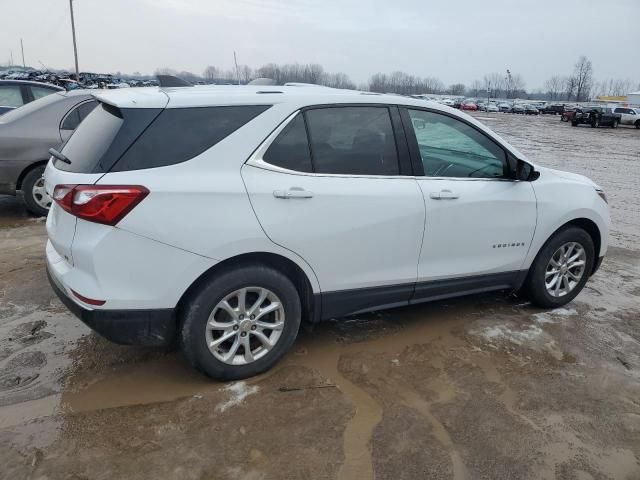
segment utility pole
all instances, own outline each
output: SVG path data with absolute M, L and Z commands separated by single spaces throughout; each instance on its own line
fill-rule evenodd
M 234 50 L 234 60 L 236 72 L 237 80 L 238 85 L 240 85 L 240 75 L 237 60 L 236 53 Z
M 26 68 L 25 58 L 24 56 L 23 39 L 21 38 L 20 40 L 22 56 L 23 66 L 23 68 Z
M 74 52 L 75 63 L 76 81 L 79 81 L 79 72 L 78 59 L 76 39 L 75 28 L 74 16 L 73 9 L 73 0 L 69 0 L 71 20 L 72 32 Z

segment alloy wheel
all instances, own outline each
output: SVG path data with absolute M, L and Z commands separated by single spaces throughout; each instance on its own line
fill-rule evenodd
M 52 200 L 45 190 L 45 185 L 44 178 L 40 177 L 34 184 L 32 188 L 32 196 L 36 204 L 44 209 L 49 210 L 51 206 Z
M 219 360 L 230 365 L 242 365 L 252 363 L 268 354 L 275 346 L 282 335 L 285 319 L 285 312 L 282 302 L 274 292 L 262 287 L 247 287 L 235 291 L 224 297 L 213 309 L 208 319 L 205 332 L 207 345 L 211 353 Z
M 548 293 L 554 297 L 562 297 L 572 292 L 579 283 L 585 273 L 586 263 L 586 252 L 583 246 L 576 242 L 568 242 L 558 248 L 552 256 L 545 270 L 545 286 Z

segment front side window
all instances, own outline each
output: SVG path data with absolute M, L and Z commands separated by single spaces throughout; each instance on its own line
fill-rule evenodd
M 343 107 L 311 109 L 305 112 L 310 140 L 314 173 L 369 175 L 399 175 L 398 157 L 394 134 L 388 108 L 384 107 L 367 107 Z
M 308 140 L 303 116 L 300 112 L 282 131 L 270 146 L 263 157 L 264 161 L 273 165 L 286 169 L 303 172 L 312 172 L 312 166 Z
M 418 110 L 409 110 L 409 114 L 418 145 L 425 175 L 432 177 L 479 178 L 507 178 L 509 170 L 504 150 L 485 135 L 469 125 L 459 120 L 443 114 Z
M 3 86 L 0 86 L 0 106 L 7 107 L 18 107 L 23 105 L 23 99 L 21 91 L 21 87 L 18 85 L 7 85 Z

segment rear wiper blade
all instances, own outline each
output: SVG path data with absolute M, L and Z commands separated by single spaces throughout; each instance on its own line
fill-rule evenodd
M 64 155 L 53 148 L 50 148 L 48 151 L 50 155 L 66 164 L 71 164 L 72 162 Z

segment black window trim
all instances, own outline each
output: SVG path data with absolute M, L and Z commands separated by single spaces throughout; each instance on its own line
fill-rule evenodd
M 290 114 L 274 129 L 251 155 L 245 163 L 252 166 L 264 169 L 288 174 L 320 177 L 365 178 L 414 179 L 415 175 L 410 155 L 406 132 L 401 117 L 398 105 L 382 103 L 337 103 L 333 104 L 317 104 L 305 106 L 297 109 Z M 327 173 L 305 172 L 287 169 L 270 163 L 263 159 L 264 155 L 271 145 L 290 122 L 294 120 L 298 114 L 302 114 L 304 121 L 307 138 L 311 156 L 312 168 L 315 168 L 313 153 L 313 149 L 311 145 L 309 131 L 305 112 L 316 109 L 339 108 L 346 108 L 349 107 L 368 107 L 387 108 L 395 140 L 399 170 L 399 174 L 389 175 L 363 174 L 343 174 Z
M 508 182 L 521 181 L 516 178 L 516 171 L 518 159 L 502 145 L 476 126 L 467 120 L 445 111 L 419 106 L 400 105 L 400 113 L 406 134 L 410 152 L 411 160 L 416 177 L 423 179 L 465 181 L 506 181 Z M 494 144 L 504 152 L 509 172 L 508 178 L 494 178 L 440 177 L 433 177 L 425 175 L 416 135 L 412 125 L 409 110 L 418 110 L 443 115 L 459 121 L 474 129 Z
M 96 107 L 101 102 L 92 97 L 90 97 L 70 107 L 60 120 L 58 130 L 63 132 L 62 126 L 68 116 L 82 105 L 91 102 L 96 102 Z M 76 129 L 72 130 L 65 129 L 64 131 L 69 131 L 73 132 L 77 129 L 76 125 Z

